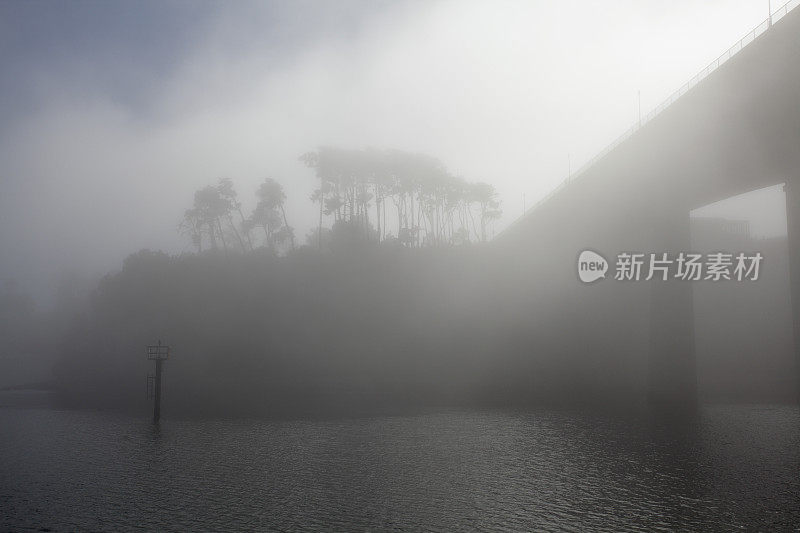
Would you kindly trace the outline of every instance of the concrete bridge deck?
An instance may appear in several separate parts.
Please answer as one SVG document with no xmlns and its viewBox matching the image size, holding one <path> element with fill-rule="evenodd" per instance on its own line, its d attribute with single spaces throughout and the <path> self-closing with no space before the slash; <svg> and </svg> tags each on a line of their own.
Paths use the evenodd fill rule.
<svg viewBox="0 0 800 533">
<path fill-rule="evenodd" d="M 669 252 L 690 251 L 689 212 L 697 207 L 770 185 L 786 183 L 790 273 L 795 337 L 800 342 L 800 9 L 789 12 L 779 21 L 580 175 L 504 231 L 494 242 L 506 265 L 500 275 L 512 300 L 523 310 L 526 296 L 564 316 L 551 322 L 549 347 L 562 346 L 564 351 L 581 350 L 581 345 L 596 346 L 611 366 L 625 360 L 634 375 L 645 376 L 642 392 L 656 403 L 693 405 L 696 395 L 692 284 L 687 282 L 640 282 L 635 286 L 603 279 L 590 287 L 580 284 L 575 273 L 576 256 L 586 248 L 602 252 L 611 263 L 620 251 Z M 596 377 L 622 386 L 615 376 L 599 368 Z M 800 351 L 796 347 L 797 365 L 800 369 Z M 564 344 L 555 339 L 561 332 Z"/>
</svg>

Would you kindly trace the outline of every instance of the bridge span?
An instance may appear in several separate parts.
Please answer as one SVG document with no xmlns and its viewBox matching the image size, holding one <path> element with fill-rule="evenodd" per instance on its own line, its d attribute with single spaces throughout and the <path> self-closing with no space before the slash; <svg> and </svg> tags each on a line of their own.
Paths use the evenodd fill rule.
<svg viewBox="0 0 800 533">
<path fill-rule="evenodd" d="M 509 335 L 510 349 L 524 353 L 528 347 L 558 355 L 540 368 L 531 368 L 531 380 L 538 375 L 560 376 L 570 364 L 582 368 L 581 375 L 557 385 L 573 387 L 576 395 L 598 390 L 629 398 L 631 393 L 659 405 L 693 407 L 697 398 L 693 284 L 710 282 L 658 281 L 625 282 L 607 279 L 583 285 L 576 276 L 576 258 L 583 249 L 596 250 L 608 259 L 613 277 L 614 260 L 620 251 L 660 252 L 691 251 L 690 212 L 700 206 L 771 185 L 785 184 L 788 234 L 789 275 L 796 374 L 800 383 L 800 9 L 795 9 L 767 27 L 753 41 L 716 67 L 677 99 L 582 172 L 528 212 L 494 240 L 503 261 L 496 274 L 501 293 L 520 318 Z M 764 275 L 769 275 L 770 257 L 764 257 Z M 547 389 L 544 380 L 537 386 Z"/>
</svg>

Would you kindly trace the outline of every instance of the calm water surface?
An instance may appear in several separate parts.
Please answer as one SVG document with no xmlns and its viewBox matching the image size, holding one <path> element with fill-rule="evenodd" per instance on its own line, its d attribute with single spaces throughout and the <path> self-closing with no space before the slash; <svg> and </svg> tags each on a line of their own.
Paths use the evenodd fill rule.
<svg viewBox="0 0 800 533">
<path fill-rule="evenodd" d="M 206 421 L 164 420 L 158 429 L 147 420 L 106 413 L 11 407 L 0 408 L 0 531 L 63 531 L 390 530 L 607 531 L 796 529 L 800 524 L 800 413 L 796 407 L 736 407 L 707 407 L 692 424 L 666 425 L 644 417 L 610 417 L 569 412 L 541 411 L 522 414 L 494 413 L 450 413 L 422 416 L 303 421 L 225 420 Z"/>
</svg>

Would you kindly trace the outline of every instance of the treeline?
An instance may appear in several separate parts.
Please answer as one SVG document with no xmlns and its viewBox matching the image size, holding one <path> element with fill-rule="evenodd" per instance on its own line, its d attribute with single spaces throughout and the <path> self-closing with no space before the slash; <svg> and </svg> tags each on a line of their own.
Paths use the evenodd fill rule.
<svg viewBox="0 0 800 533">
<path fill-rule="evenodd" d="M 407 247 L 454 245 L 488 240 L 490 227 L 502 214 L 495 187 L 483 182 L 471 183 L 450 173 L 439 160 L 429 156 L 394 150 L 349 150 L 331 147 L 322 147 L 299 157 L 300 161 L 314 171 L 318 184 L 310 199 L 320 208 L 316 228 L 306 236 L 306 244 L 323 249 L 343 240 L 380 243 L 395 242 Z M 191 240 L 199 253 L 206 249 L 231 248 L 247 252 L 261 246 L 279 254 L 296 248 L 294 228 L 289 225 L 285 208 L 286 195 L 281 184 L 269 177 L 256 190 L 256 207 L 246 215 L 232 181 L 227 178 L 195 192 L 193 207 L 185 211 L 180 228 Z"/>
<path fill-rule="evenodd" d="M 294 231 L 288 223 L 284 206 L 286 196 L 280 183 L 270 178 L 265 179 L 256 191 L 257 205 L 249 215 L 245 216 L 232 180 L 223 177 L 216 185 L 209 185 L 195 192 L 193 207 L 185 211 L 179 229 L 190 238 L 198 253 L 204 251 L 204 245 L 216 250 L 221 246 L 227 252 L 229 248 L 229 241 L 235 240 L 235 245 L 242 251 L 252 251 L 258 244 L 276 252 L 280 246 L 290 243 L 292 250 L 295 246 Z"/>
<path fill-rule="evenodd" d="M 160 252 L 142 251 L 127 258 L 121 271 L 105 277 L 93 291 L 89 308 L 62 338 L 61 357 L 56 373 L 59 397 L 66 405 L 130 409 L 144 415 L 150 408 L 145 395 L 145 376 L 153 371 L 143 346 L 162 340 L 174 350 L 165 367 L 164 411 L 167 416 L 180 414 L 261 415 L 270 416 L 404 411 L 478 403 L 486 392 L 487 372 L 495 353 L 475 327 L 484 311 L 462 317 L 454 309 L 479 310 L 478 302 L 487 300 L 467 277 L 481 275 L 472 259 L 480 247 L 410 250 L 400 246 L 362 247 L 358 253 L 322 253 L 308 246 L 282 257 L 261 253 L 233 254 L 212 253 L 169 256 Z"/>
<path fill-rule="evenodd" d="M 302 416 L 409 412 L 447 408 L 519 408 L 540 404 L 629 404 L 642 397 L 626 351 L 612 348 L 629 341 L 618 334 L 624 311 L 642 304 L 638 298 L 576 306 L 574 294 L 564 299 L 563 289 L 574 274 L 557 261 L 542 263 L 529 254 L 523 265 L 494 246 L 409 247 L 389 244 L 323 251 L 307 245 L 280 256 L 270 253 L 210 253 L 173 256 L 145 250 L 127 257 L 121 271 L 106 276 L 91 293 L 90 301 L 60 337 L 60 360 L 55 372 L 58 396 L 64 405 L 129 409 L 145 417 L 152 407 L 146 396 L 146 376 L 154 370 L 143 349 L 161 339 L 174 349 L 165 367 L 164 416 L 191 415 Z"/>
<path fill-rule="evenodd" d="M 491 378 L 498 358 L 488 336 L 478 334 L 500 313 L 487 304 L 492 289 L 485 269 L 488 247 L 459 245 L 488 240 L 491 223 L 502 214 L 495 189 L 486 183 L 466 183 L 432 157 L 392 150 L 347 150 L 325 147 L 299 157 L 314 173 L 319 183 L 311 198 L 320 211 L 304 244 L 298 242 L 285 207 L 287 196 L 281 183 L 268 177 L 255 190 L 255 208 L 248 210 L 228 177 L 198 190 L 179 227 L 199 253 L 170 256 L 160 252 L 143 251 L 126 258 L 122 270 L 100 280 L 82 311 L 61 336 L 55 376 L 59 396 L 65 404 L 130 408 L 146 413 L 145 378 L 150 368 L 142 349 L 160 339 L 174 347 L 174 359 L 166 364 L 165 412 L 274 415 L 395 411 L 478 404 L 504 396 L 506 386 Z"/>
<path fill-rule="evenodd" d="M 374 237 L 379 242 L 388 238 L 397 238 L 400 243 L 409 246 L 456 244 L 477 240 L 487 241 L 487 225 L 501 216 L 502 212 L 495 188 L 484 182 L 469 183 L 462 178 L 452 175 L 439 160 L 429 156 L 394 150 L 348 150 L 330 147 L 323 147 L 315 151 L 306 153 L 299 158 L 309 167 L 314 169 L 319 185 L 311 199 L 319 205 L 318 235 L 322 233 L 323 215 L 333 216 L 335 221 L 342 221 L 362 225 L 368 238 L 372 232 L 370 209 L 374 205 Z M 388 209 L 393 211 L 394 221 L 387 214 Z"/>
</svg>

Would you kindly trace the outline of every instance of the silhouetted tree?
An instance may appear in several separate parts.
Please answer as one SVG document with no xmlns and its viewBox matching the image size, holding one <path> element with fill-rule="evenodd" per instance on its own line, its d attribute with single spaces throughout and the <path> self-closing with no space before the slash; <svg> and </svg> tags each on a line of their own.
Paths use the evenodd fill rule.
<svg viewBox="0 0 800 533">
<path fill-rule="evenodd" d="M 472 201 L 478 204 L 480 213 L 481 235 L 480 234 L 481 241 L 486 242 L 486 222 L 500 217 L 502 213 L 499 202 L 496 197 L 497 193 L 493 186 L 483 182 L 479 182 L 472 185 L 470 191 L 470 197 Z"/>
<path fill-rule="evenodd" d="M 230 210 L 230 204 L 221 195 L 218 187 L 212 186 L 207 186 L 195 192 L 194 209 L 200 225 L 207 228 L 212 244 L 212 248 L 217 249 L 217 235 L 222 241 L 223 247 L 227 252 L 227 244 L 224 234 L 221 220 L 229 214 Z"/>
<path fill-rule="evenodd" d="M 231 228 L 234 232 L 244 252 L 245 249 L 244 243 L 237 229 L 232 216 L 232 211 L 236 210 L 240 216 L 240 222 L 242 230 L 251 250 L 253 249 L 252 241 L 247 227 L 244 223 L 245 219 L 241 208 L 241 204 L 238 200 L 236 191 L 230 178 L 221 178 L 217 187 L 222 200 L 228 203 L 229 208 L 226 214 L 227 219 Z"/>
<path fill-rule="evenodd" d="M 203 250 L 202 239 L 203 223 L 200 218 L 199 211 L 195 208 L 185 210 L 183 219 L 179 225 L 179 230 L 184 234 L 188 236 L 200 254 Z"/>
<path fill-rule="evenodd" d="M 264 230 L 268 247 L 274 250 L 276 243 L 287 241 L 291 242 L 291 248 L 295 249 L 294 233 L 293 228 L 288 225 L 284 204 L 286 196 L 280 183 L 271 178 L 266 178 L 256 192 L 258 202 L 251 218 L 254 224 L 261 226 Z"/>
<path fill-rule="evenodd" d="M 283 222 L 283 227 L 278 229 L 290 240 L 292 249 L 295 249 L 294 233 L 293 229 L 288 223 L 285 210 L 285 205 L 286 196 L 284 191 L 282 185 L 272 178 L 266 178 L 257 191 L 258 203 L 268 210 L 279 211 Z"/>
</svg>

